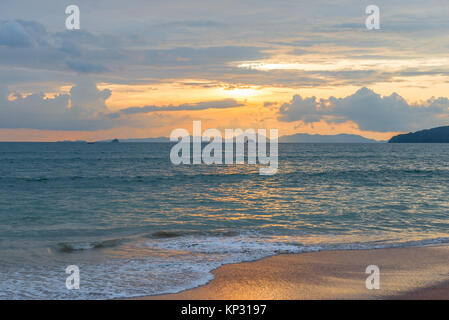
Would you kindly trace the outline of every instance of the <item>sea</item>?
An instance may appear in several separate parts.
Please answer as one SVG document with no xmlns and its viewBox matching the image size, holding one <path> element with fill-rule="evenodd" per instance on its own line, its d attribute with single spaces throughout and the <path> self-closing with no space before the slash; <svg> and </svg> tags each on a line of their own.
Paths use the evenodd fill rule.
<svg viewBox="0 0 449 320">
<path fill-rule="evenodd" d="M 202 285 L 213 279 L 211 271 L 224 264 L 255 260 L 282 253 L 299 253 L 330 250 L 350 250 L 434 245 L 449 243 L 449 144 L 394 144 L 382 143 L 360 144 L 279 144 L 279 166 L 277 174 L 269 176 L 259 175 L 259 164 L 195 165 L 173 165 L 170 160 L 171 143 L 0 143 L 0 299 L 109 299 L 173 293 Z M 67 288 L 67 278 L 71 276 L 68 266 L 76 266 L 79 270 L 79 289 Z"/>
</svg>

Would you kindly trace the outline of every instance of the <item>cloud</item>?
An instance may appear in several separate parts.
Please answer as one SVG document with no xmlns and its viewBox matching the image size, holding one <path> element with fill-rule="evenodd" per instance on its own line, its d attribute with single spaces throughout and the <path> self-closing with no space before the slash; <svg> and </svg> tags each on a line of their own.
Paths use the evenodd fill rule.
<svg viewBox="0 0 449 320">
<path fill-rule="evenodd" d="M 321 118 L 330 123 L 336 123 L 350 121 L 356 122 L 361 130 L 385 132 L 394 131 L 409 131 L 422 128 L 448 124 L 449 122 L 449 99 L 445 98 L 431 98 L 421 103 L 414 104 L 410 104 L 398 94 L 394 93 L 389 96 L 382 96 L 367 88 L 363 87 L 353 94 L 343 98 L 330 97 L 329 99 L 318 99 L 315 97 L 304 98 L 299 95 L 295 95 L 290 102 L 282 105 L 279 110 L 279 120 L 286 122 L 301 121 L 305 123 L 318 122 Z"/>
<path fill-rule="evenodd" d="M 175 21 L 158 25 L 158 27 L 166 28 L 169 27 L 179 27 L 198 28 L 216 28 L 225 26 L 225 24 L 217 21 L 209 20 L 184 20 L 182 21 Z"/>
<path fill-rule="evenodd" d="M 223 99 L 225 100 L 212 101 L 195 103 L 187 104 L 183 104 L 176 106 L 171 105 L 162 107 L 158 106 L 131 107 L 123 109 L 116 113 L 109 114 L 109 116 L 115 118 L 122 114 L 134 114 L 154 112 L 169 111 L 191 111 L 211 109 L 213 108 L 218 109 L 222 109 L 238 107 L 245 105 L 240 103 L 233 99 Z"/>
<path fill-rule="evenodd" d="M 91 83 L 83 83 L 72 87 L 69 94 L 60 94 L 51 98 L 45 97 L 44 93 L 35 93 L 25 96 L 15 93 L 10 94 L 4 87 L 0 91 L 0 128 L 21 128 L 51 130 L 93 130 L 106 129 L 126 124 L 120 119 L 114 120 L 106 116 L 109 111 L 104 102 L 110 97 L 111 93 L 108 89 L 102 90 L 98 90 L 95 84 Z M 8 99 L 9 94 L 12 99 Z"/>
<path fill-rule="evenodd" d="M 103 63 L 120 60 L 123 58 L 116 50 L 110 50 L 112 45 L 118 45 L 121 41 L 115 41 L 108 36 L 96 36 L 84 31 L 74 32 L 69 32 L 49 33 L 43 25 L 37 22 L 18 20 L 0 21 L 0 65 L 9 67 L 18 66 L 29 69 L 67 71 L 74 71 L 81 74 L 92 73 L 102 73 L 110 71 Z"/>
<path fill-rule="evenodd" d="M 106 67 L 101 64 L 93 63 L 87 61 L 77 60 L 79 59 L 75 60 L 67 60 L 66 63 L 68 67 L 72 70 L 82 73 L 100 73 L 110 71 Z"/>
<path fill-rule="evenodd" d="M 109 89 L 99 90 L 95 83 L 86 81 L 73 86 L 68 93 L 55 95 L 54 97 L 48 97 L 43 93 L 35 93 L 25 96 L 15 92 L 10 92 L 4 87 L 0 87 L 0 128 L 7 129 L 15 129 L 20 128 L 44 130 L 73 130 L 94 131 L 122 127 L 130 127 L 141 128 L 145 127 L 151 122 L 151 118 L 142 117 L 141 114 L 153 112 L 176 111 L 190 111 L 212 109 L 223 109 L 243 106 L 243 104 L 231 99 L 183 104 L 176 106 L 150 106 L 125 108 L 117 112 L 111 112 L 105 104 L 112 93 Z"/>
<path fill-rule="evenodd" d="M 164 49 L 154 48 L 153 43 L 148 43 L 151 37 L 148 33 L 142 34 L 94 34 L 85 30 L 50 32 L 39 22 L 19 20 L 0 21 L 0 67 L 7 69 L 21 67 L 16 72 L 15 78 L 21 77 L 23 82 L 28 81 L 27 70 L 38 70 L 42 72 L 51 72 L 55 71 L 64 73 L 69 81 L 80 75 L 94 76 L 100 81 L 104 82 L 120 80 L 129 83 L 135 83 L 145 79 L 197 77 L 205 78 L 212 77 L 220 74 L 234 76 L 235 72 L 243 72 L 230 66 L 230 62 L 237 61 L 261 59 L 269 56 L 260 45 L 226 45 L 178 46 L 174 44 L 166 45 Z M 188 27 L 195 30 L 209 28 L 220 25 L 210 20 L 199 20 L 176 21 L 171 24 Z M 0 76 L 4 83 L 10 83 L 7 78 Z M 45 77 L 55 77 L 47 73 Z M 173 31 L 175 35 L 179 31 Z"/>
<path fill-rule="evenodd" d="M 246 86 L 266 86 L 288 95 L 293 88 L 334 88 L 338 91 L 344 86 L 358 87 L 389 83 L 393 86 L 406 86 L 409 77 L 427 75 L 424 80 L 409 81 L 430 91 L 436 82 L 434 93 L 444 91 L 449 73 L 447 57 L 449 23 L 447 10 L 441 10 L 441 0 L 409 1 L 405 7 L 402 0 L 383 1 L 382 7 L 381 30 L 374 32 L 364 29 L 365 4 L 352 0 L 334 0 L 301 2 L 261 0 L 258 6 L 248 1 L 231 0 L 226 3 L 196 0 L 188 4 L 180 0 L 150 3 L 145 0 L 134 0 L 132 6 L 120 0 L 97 1 L 77 0 L 82 12 L 81 30 L 67 31 L 64 24 L 66 3 L 50 0 L 30 1 L 1 0 L 0 8 L 0 86 L 31 92 L 52 92 L 69 83 L 77 83 L 70 93 L 49 99 L 38 93 L 25 97 L 17 95 L 15 101 L 0 100 L 0 125 L 9 127 L 62 128 L 94 130 L 127 124 L 139 125 L 136 120 L 153 111 L 200 110 L 208 107 L 198 104 L 135 107 L 111 114 L 105 106 L 107 92 L 99 93 L 93 83 L 124 84 L 172 83 L 206 81 L 212 83 Z M 363 128 L 382 130 L 411 130 L 416 126 L 420 127 L 446 123 L 446 98 L 430 99 L 419 104 L 410 104 L 398 96 L 382 97 L 374 93 L 358 92 L 351 98 L 321 100 L 296 96 L 278 112 L 281 120 L 313 122 L 322 119 L 329 122 L 355 121 Z M 320 68 L 267 71 L 239 68 L 238 64 L 262 61 L 269 63 L 291 63 L 315 65 Z M 81 102 L 83 81 L 88 81 L 86 101 Z M 332 65 L 347 61 L 341 69 Z M 271 110 L 277 110 L 279 105 L 270 105 Z M 416 96 L 420 96 L 424 92 L 417 89 Z M 163 113 L 169 119 L 172 114 Z"/>
<path fill-rule="evenodd" d="M 163 50 L 151 50 L 147 52 L 147 63 L 151 65 L 196 65 L 219 64 L 232 61 L 259 59 L 269 56 L 263 52 L 264 48 L 245 46 L 217 46 L 215 47 L 206 47 L 202 48 L 186 47 L 182 47 Z"/>
<path fill-rule="evenodd" d="M 24 28 L 19 24 L 15 22 L 7 22 L 9 21 L 0 23 L 0 45 L 4 46 L 13 47 L 26 47 L 24 48 L 30 47 L 34 45 L 33 39 L 29 36 Z"/>
<path fill-rule="evenodd" d="M 45 27 L 38 23 L 34 22 L 30 22 L 19 20 L 14 21 L 0 21 L 0 46 L 3 46 L 15 48 L 30 48 L 39 45 L 48 44 L 44 38 L 46 31 Z"/>
<path fill-rule="evenodd" d="M 87 83 L 83 83 L 72 87 L 70 91 L 71 107 L 71 112 L 75 113 L 82 117 L 87 117 L 94 116 L 98 114 L 103 114 L 109 112 L 108 108 L 105 104 L 106 100 L 110 97 L 112 93 L 109 89 L 105 89 L 100 91 L 95 84 Z"/>
</svg>

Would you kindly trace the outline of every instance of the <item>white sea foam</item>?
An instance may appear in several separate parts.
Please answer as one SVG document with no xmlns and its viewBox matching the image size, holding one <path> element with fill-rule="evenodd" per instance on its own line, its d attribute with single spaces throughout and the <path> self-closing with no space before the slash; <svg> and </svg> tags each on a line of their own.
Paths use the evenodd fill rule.
<svg viewBox="0 0 449 320">
<path fill-rule="evenodd" d="M 24 266 L 19 269 L 1 265 L 0 280 L 0 299 L 101 299 L 130 297 L 178 292 L 205 284 L 213 279 L 212 270 L 224 264 L 252 261 L 269 256 L 282 253 L 296 253 L 326 250 L 342 250 L 373 249 L 393 247 L 405 247 L 449 243 L 449 238 L 440 238 L 398 243 L 353 243 L 315 244 L 303 245 L 297 242 L 278 241 L 268 238 L 253 237 L 248 235 L 226 237 L 190 236 L 153 240 L 146 240 L 135 244 L 138 248 L 147 247 L 155 252 L 162 252 L 166 254 L 156 254 L 145 258 L 135 259 L 112 259 L 104 263 L 92 264 L 80 264 L 81 285 L 79 290 L 67 290 L 65 286 L 65 266 Z"/>
</svg>

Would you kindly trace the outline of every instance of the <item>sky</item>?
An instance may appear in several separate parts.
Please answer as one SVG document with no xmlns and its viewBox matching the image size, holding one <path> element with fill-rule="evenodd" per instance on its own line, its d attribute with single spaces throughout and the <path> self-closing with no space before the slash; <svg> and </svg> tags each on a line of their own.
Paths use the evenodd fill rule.
<svg viewBox="0 0 449 320">
<path fill-rule="evenodd" d="M 203 128 L 279 129 L 279 136 L 297 133 L 322 134 L 358 134 L 371 139 L 385 140 L 396 134 L 449 124 L 449 3 L 445 0 L 418 1 L 414 0 L 318 0 L 314 1 L 222 0 L 157 1 L 149 0 L 69 0 L 1 0 L 0 5 L 0 141 L 22 141 L 97 140 L 168 136 L 176 127 L 191 130 L 193 120 L 201 120 Z M 80 10 L 80 30 L 66 30 L 66 10 L 68 5 L 77 5 Z M 368 30 L 365 25 L 366 9 L 371 4 L 380 8 L 380 29 Z"/>
</svg>

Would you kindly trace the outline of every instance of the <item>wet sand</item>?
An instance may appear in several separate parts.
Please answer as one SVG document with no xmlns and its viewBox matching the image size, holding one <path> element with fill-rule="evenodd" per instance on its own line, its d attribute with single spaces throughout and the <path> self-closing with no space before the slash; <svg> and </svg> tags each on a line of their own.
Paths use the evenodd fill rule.
<svg viewBox="0 0 449 320">
<path fill-rule="evenodd" d="M 432 247 L 381 249 L 371 250 L 353 250 L 318 252 L 298 254 L 284 254 L 266 258 L 253 262 L 225 265 L 213 271 L 214 279 L 206 285 L 174 294 L 141 297 L 136 299 L 181 299 L 194 300 L 223 299 L 227 300 L 240 299 L 398 299 L 449 299 L 449 246 L 434 246 Z M 368 265 L 377 265 L 380 270 L 380 289 L 367 289 L 365 283 L 368 276 L 365 272 Z"/>
</svg>

